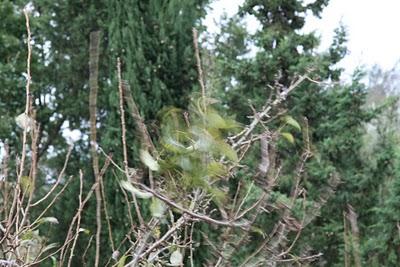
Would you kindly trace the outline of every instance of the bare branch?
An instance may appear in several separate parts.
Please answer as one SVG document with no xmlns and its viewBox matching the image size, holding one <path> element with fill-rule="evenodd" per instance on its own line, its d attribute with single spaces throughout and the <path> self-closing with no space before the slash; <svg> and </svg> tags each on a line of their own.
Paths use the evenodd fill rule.
<svg viewBox="0 0 400 267">
<path fill-rule="evenodd" d="M 97 105 L 98 83 L 98 69 L 100 38 L 100 31 L 95 31 L 90 33 L 90 61 L 89 68 L 90 74 L 89 78 L 90 90 L 89 102 L 90 116 L 90 136 L 91 152 L 93 168 L 95 179 L 96 189 L 95 187 L 96 203 L 96 222 L 97 226 L 96 235 L 96 246 L 95 267 L 99 266 L 100 254 L 100 247 L 101 223 L 101 207 L 102 203 L 101 196 L 99 178 L 99 161 L 97 153 L 97 131 L 96 127 L 97 119 Z"/>
</svg>

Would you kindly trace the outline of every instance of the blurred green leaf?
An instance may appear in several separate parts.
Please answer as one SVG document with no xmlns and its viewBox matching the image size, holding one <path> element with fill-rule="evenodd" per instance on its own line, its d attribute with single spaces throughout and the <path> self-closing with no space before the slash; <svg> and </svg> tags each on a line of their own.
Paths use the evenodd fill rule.
<svg viewBox="0 0 400 267">
<path fill-rule="evenodd" d="M 127 257 L 128 256 L 124 255 L 119 259 L 118 264 L 118 265 L 116 266 L 121 267 L 125 266 L 125 262 L 127 258 Z"/>
<path fill-rule="evenodd" d="M 214 176 L 220 176 L 225 175 L 227 171 L 225 167 L 222 163 L 216 162 L 212 162 L 207 165 L 207 171 L 208 175 L 213 177 Z"/>
<path fill-rule="evenodd" d="M 21 179 L 21 185 L 20 183 L 22 190 L 25 192 L 29 192 L 30 194 L 33 190 L 32 182 L 30 178 L 28 177 L 30 176 L 22 176 Z"/>
<path fill-rule="evenodd" d="M 294 144 L 294 138 L 292 134 L 287 132 L 282 132 L 281 135 L 283 137 L 288 141 L 293 144 Z"/>
<path fill-rule="evenodd" d="M 301 127 L 299 123 L 291 116 L 289 115 L 285 115 L 283 119 L 285 123 L 286 123 L 291 126 L 292 126 L 298 130 L 301 131 Z"/>
<path fill-rule="evenodd" d="M 220 153 L 225 156 L 229 159 L 236 162 L 238 161 L 238 157 L 236 151 L 228 144 L 224 141 L 220 140 L 220 141 L 216 143 L 216 147 L 213 149 L 215 149 Z"/>
<path fill-rule="evenodd" d="M 209 127 L 221 129 L 225 129 L 227 126 L 227 125 L 224 119 L 218 114 L 212 110 L 210 110 L 207 112 L 206 119 L 208 124 L 206 125 Z"/>
<path fill-rule="evenodd" d="M 152 157 L 148 151 L 144 150 L 140 150 L 140 158 L 141 160 L 150 170 L 155 171 L 159 171 L 160 168 L 158 162 Z"/>
<path fill-rule="evenodd" d="M 167 208 L 166 204 L 162 201 L 157 198 L 153 197 L 152 200 L 150 207 L 150 210 L 153 217 L 158 218 L 162 218 Z"/>
</svg>

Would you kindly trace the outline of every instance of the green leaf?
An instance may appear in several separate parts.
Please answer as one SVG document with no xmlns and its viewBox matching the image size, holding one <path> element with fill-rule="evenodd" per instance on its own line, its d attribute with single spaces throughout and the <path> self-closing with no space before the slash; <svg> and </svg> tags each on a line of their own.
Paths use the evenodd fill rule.
<svg viewBox="0 0 400 267">
<path fill-rule="evenodd" d="M 90 233 L 90 230 L 83 228 L 79 228 L 78 232 L 80 232 L 78 233 L 82 232 L 87 235 L 91 234 Z"/>
<path fill-rule="evenodd" d="M 218 99 L 209 97 L 206 97 L 205 99 L 206 105 L 212 105 L 220 102 Z M 199 98 L 200 100 L 203 98 Z"/>
<path fill-rule="evenodd" d="M 119 259 L 117 267 L 123 267 L 125 266 L 125 262 L 127 258 L 127 255 L 124 255 Z"/>
<path fill-rule="evenodd" d="M 139 198 L 146 199 L 150 198 L 154 195 L 148 192 L 144 192 L 134 187 L 130 182 L 126 181 L 121 181 L 120 183 L 123 188 L 129 191 Z"/>
<path fill-rule="evenodd" d="M 251 226 L 250 230 L 255 233 L 259 234 L 260 236 L 265 237 L 265 234 L 261 228 L 255 226 Z"/>
<path fill-rule="evenodd" d="M 21 184 L 20 182 L 21 187 L 24 192 L 29 192 L 30 194 L 33 190 L 33 188 L 31 180 L 29 177 L 30 176 L 22 176 L 21 179 Z"/>
<path fill-rule="evenodd" d="M 34 235 L 34 234 L 32 230 L 29 230 L 27 231 L 22 235 L 21 240 L 29 240 L 33 239 Z"/>
<path fill-rule="evenodd" d="M 203 129 L 200 129 L 196 127 L 195 126 L 192 130 L 192 132 L 195 137 L 197 137 L 197 139 L 193 147 L 198 150 L 203 152 L 207 152 L 213 147 L 214 143 L 214 139 L 209 132 Z"/>
<path fill-rule="evenodd" d="M 286 124 L 287 122 L 287 124 L 292 126 L 298 130 L 301 131 L 301 127 L 299 123 L 291 116 L 290 115 L 286 115 L 283 119 Z"/>
<path fill-rule="evenodd" d="M 56 257 L 52 256 L 49 258 L 51 258 L 52 264 L 53 267 L 57 267 L 57 261 Z"/>
<path fill-rule="evenodd" d="M 210 177 L 221 176 L 226 174 L 226 169 L 224 165 L 218 162 L 216 162 L 214 161 L 207 165 L 207 173 Z"/>
<path fill-rule="evenodd" d="M 141 160 L 150 170 L 155 171 L 159 171 L 160 168 L 159 165 L 156 160 L 152 157 L 148 151 L 144 150 L 140 150 L 140 158 Z"/>
<path fill-rule="evenodd" d="M 281 135 L 283 137 L 288 141 L 293 144 L 294 144 L 294 138 L 292 134 L 287 132 L 282 132 Z"/>
<path fill-rule="evenodd" d="M 171 137 L 167 137 L 163 139 L 163 144 L 166 149 L 172 152 L 177 153 L 182 153 L 187 152 L 187 148 L 182 144 L 176 140 Z"/>
<path fill-rule="evenodd" d="M 220 115 L 215 112 L 211 110 L 207 113 L 206 117 L 207 121 L 209 127 L 215 128 L 222 129 L 226 128 L 227 125 L 225 121 Z"/>
<path fill-rule="evenodd" d="M 193 168 L 192 164 L 189 158 L 187 157 L 179 157 L 178 160 L 178 164 L 183 170 L 188 171 L 192 170 Z"/>
<path fill-rule="evenodd" d="M 238 157 L 236 151 L 229 145 L 223 141 L 218 141 L 220 142 L 217 142 L 215 149 L 217 149 L 218 152 L 225 156 L 229 159 L 236 162 L 238 161 Z"/>
<path fill-rule="evenodd" d="M 222 205 L 223 202 L 226 197 L 226 194 L 221 190 L 217 188 L 209 186 L 211 187 L 208 188 L 208 192 L 212 194 L 213 200 L 216 203 L 220 205 Z"/>
<path fill-rule="evenodd" d="M 237 128 L 239 127 L 238 123 L 234 120 L 230 118 L 224 118 L 219 115 L 216 110 L 210 109 L 207 112 L 206 119 L 208 124 L 207 126 L 211 128 L 220 129 L 230 129 Z"/>
<path fill-rule="evenodd" d="M 158 218 L 162 218 L 167 208 L 166 204 L 162 201 L 157 198 L 154 198 L 153 196 L 152 201 L 150 206 L 150 210 L 153 217 Z"/>
</svg>

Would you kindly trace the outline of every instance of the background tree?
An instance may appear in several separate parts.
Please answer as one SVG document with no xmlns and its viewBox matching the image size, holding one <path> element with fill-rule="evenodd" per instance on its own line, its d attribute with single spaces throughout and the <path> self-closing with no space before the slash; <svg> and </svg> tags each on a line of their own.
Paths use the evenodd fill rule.
<svg viewBox="0 0 400 267">
<path fill-rule="evenodd" d="M 366 90 L 360 81 L 362 73 L 356 72 L 351 83 L 347 85 L 338 82 L 342 69 L 334 66 L 347 54 L 345 28 L 342 26 L 337 29 L 331 47 L 324 53 L 316 53 L 319 42 L 314 33 L 304 33 L 300 31 L 304 25 L 307 12 L 319 16 L 329 1 L 318 1 L 308 4 L 296 0 L 280 1 L 245 1 L 239 12 L 238 16 L 227 22 L 220 35 L 216 36 L 215 60 L 216 80 L 220 88 L 217 92 L 222 92 L 227 106 L 236 108 L 238 121 L 247 122 L 249 116 L 258 116 L 253 110 L 267 103 L 268 99 L 290 85 L 296 75 L 311 70 L 311 80 L 302 84 L 299 90 L 295 91 L 272 117 L 284 118 L 280 114 L 287 110 L 291 116 L 300 122 L 304 116 L 308 120 L 314 158 L 307 164 L 305 178 L 301 184 L 307 192 L 307 199 L 312 207 L 320 201 L 322 188 L 329 186 L 330 177 L 337 172 L 342 182 L 337 189 L 337 193 L 322 210 L 315 209 L 313 214 L 309 215 L 310 219 L 318 215 L 297 245 L 298 253 L 305 256 L 318 250 L 324 254 L 319 261 L 334 264 L 344 258 L 339 256 L 343 252 L 342 215 L 341 210 L 346 209 L 348 202 L 358 210 L 362 204 L 362 198 L 359 192 L 359 184 L 364 177 L 367 165 L 362 159 L 359 152 L 362 145 L 363 124 L 372 118 L 372 113 L 364 109 L 366 98 Z M 294 167 L 294 158 L 300 156 L 300 148 L 303 144 L 301 136 L 294 132 L 295 146 L 279 145 L 279 158 L 283 158 L 284 173 L 289 172 L 279 182 L 278 194 L 286 195 L 294 179 L 289 173 Z M 259 30 L 254 34 L 247 33 L 241 20 L 247 16 L 254 16 L 259 23 Z M 266 218 L 264 225 L 270 225 L 270 221 Z M 249 160 L 254 162 L 255 153 Z"/>
<path fill-rule="evenodd" d="M 399 138 L 397 133 L 398 129 L 399 108 L 398 105 L 398 66 L 394 66 L 391 70 L 385 71 L 377 66 L 374 66 L 370 71 L 368 77 L 368 105 L 381 109 L 380 114 L 366 126 L 367 132 L 364 138 L 364 142 L 363 153 L 365 158 L 370 164 L 370 177 L 363 182 L 364 191 L 368 192 L 367 207 L 360 211 L 361 214 L 365 214 L 361 223 L 364 228 L 362 243 L 365 263 L 372 266 L 377 266 L 381 265 L 390 266 L 395 266 L 399 259 L 398 247 L 399 243 L 398 236 L 398 216 L 397 196 L 398 184 L 398 160 Z"/>
</svg>

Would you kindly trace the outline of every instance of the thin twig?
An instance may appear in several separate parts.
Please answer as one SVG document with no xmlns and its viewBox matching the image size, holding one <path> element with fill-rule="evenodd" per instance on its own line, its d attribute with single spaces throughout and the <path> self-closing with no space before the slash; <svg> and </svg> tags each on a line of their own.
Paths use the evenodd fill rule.
<svg viewBox="0 0 400 267">
<path fill-rule="evenodd" d="M 61 181 L 64 175 L 72 150 L 73 146 L 70 146 L 67 153 L 62 170 L 60 172 L 55 183 L 46 195 L 39 200 L 32 204 L 31 205 L 32 207 L 36 206 L 48 198 L 53 192 Z"/>
<path fill-rule="evenodd" d="M 198 33 L 197 29 L 193 28 L 192 30 L 193 34 L 193 40 L 195 52 L 196 61 L 197 65 L 198 75 L 198 80 L 201 87 L 201 91 L 203 100 L 203 108 L 205 108 L 206 86 L 205 88 L 203 72 L 198 44 Z"/>
<path fill-rule="evenodd" d="M 106 220 L 108 229 L 108 233 L 111 246 L 113 252 L 115 249 L 115 247 L 112 233 L 112 229 L 111 225 L 110 218 L 108 211 L 106 197 L 104 187 L 103 176 L 100 176 L 99 182 L 100 180 L 100 185 L 102 196 L 103 204 L 105 215 Z"/>
<path fill-rule="evenodd" d="M 26 124 L 23 130 L 23 137 L 21 158 L 20 160 L 16 187 L 14 191 L 14 195 L 12 204 L 11 208 L 9 212 L 7 224 L 7 229 L 6 233 L 0 242 L 1 244 L 4 238 L 6 238 L 12 226 L 12 221 L 14 218 L 14 211 L 16 208 L 16 215 L 17 217 L 20 211 L 18 196 L 20 196 L 21 182 L 24 170 L 26 155 L 26 149 L 28 128 Z M 27 45 L 28 53 L 27 57 L 26 82 L 25 93 L 26 97 L 25 108 L 25 115 L 29 117 L 29 112 L 31 103 L 30 96 L 31 72 L 30 68 L 31 64 L 31 56 L 32 52 L 31 41 L 31 35 L 28 10 L 24 9 L 24 13 L 26 22 L 27 38 Z M 16 231 L 20 230 L 19 229 L 19 221 L 17 218 L 15 225 Z"/>
<path fill-rule="evenodd" d="M 29 193 L 28 200 L 25 206 L 24 215 L 21 221 L 21 226 L 24 226 L 28 218 L 30 207 L 31 209 L 31 204 L 33 197 L 36 185 L 37 172 L 38 156 L 37 151 L 38 153 L 38 138 L 39 126 L 35 125 L 32 125 L 32 130 L 31 128 L 32 133 L 31 150 L 31 168 L 29 176 L 29 184 L 28 191 Z"/>
<path fill-rule="evenodd" d="M 101 229 L 101 207 L 102 203 L 101 196 L 99 178 L 99 161 L 97 153 L 97 132 L 96 128 L 97 106 L 98 82 L 98 65 L 99 57 L 100 35 L 100 31 L 95 31 L 90 33 L 90 57 L 89 68 L 90 74 L 89 78 L 90 90 L 89 106 L 90 112 L 90 138 L 91 150 L 92 162 L 95 179 L 96 189 L 95 187 L 96 205 L 96 223 L 97 227 L 96 234 L 96 249 L 95 262 L 94 266 L 97 267 L 99 266 L 100 257 Z"/>
<path fill-rule="evenodd" d="M 120 119 L 121 120 L 122 142 L 123 156 L 123 160 L 125 173 L 127 176 L 129 172 L 128 167 L 128 158 L 126 140 L 126 130 L 125 113 L 123 100 L 124 98 L 123 93 L 123 89 L 121 71 L 121 62 L 119 56 L 117 59 L 117 71 L 118 81 L 119 99 Z"/>
<path fill-rule="evenodd" d="M 70 255 L 67 266 L 70 267 L 72 262 L 72 257 L 73 259 L 75 247 L 79 236 L 80 230 L 81 217 L 81 213 L 78 213 L 77 224 L 76 229 L 76 233 L 73 242 L 72 247 L 70 251 Z M 79 172 L 79 179 L 80 183 L 79 192 L 78 199 L 79 197 L 79 206 L 82 206 L 82 202 L 83 186 L 83 174 L 81 169 Z"/>
<path fill-rule="evenodd" d="M 241 135 L 241 138 L 231 146 L 235 148 L 242 145 L 242 144 L 253 131 L 257 125 L 261 122 L 263 118 L 267 116 L 267 115 L 273 107 L 275 107 L 281 103 L 282 103 L 282 101 L 286 100 L 287 95 L 299 86 L 307 77 L 306 75 L 299 77 L 295 82 L 286 89 L 281 92 L 273 102 L 261 111 L 258 115 L 259 116 L 255 116 L 253 120 L 250 124 Z"/>
<path fill-rule="evenodd" d="M 131 90 L 129 85 L 126 81 L 122 81 L 123 93 L 123 95 L 127 104 L 129 113 L 134 120 L 141 137 L 143 144 L 146 149 L 150 151 L 153 156 L 158 157 L 158 153 L 152 141 L 150 136 L 146 125 L 144 122 L 145 121 L 143 117 L 140 113 L 136 103 L 132 95 Z"/>
<path fill-rule="evenodd" d="M 159 239 L 155 242 L 143 253 L 139 256 L 142 258 L 149 254 L 151 252 L 165 241 L 178 229 L 185 223 L 185 215 L 179 218 L 172 227 L 170 227 L 166 233 Z"/>
<path fill-rule="evenodd" d="M 126 133 L 125 112 L 123 102 L 124 97 L 123 86 L 121 70 L 121 65 L 120 58 L 118 58 L 117 61 L 117 68 L 119 96 L 119 102 L 120 116 L 122 131 L 122 140 L 123 150 L 124 168 L 124 172 L 127 179 L 127 180 L 131 179 L 130 174 L 129 176 L 128 158 L 126 140 Z M 132 192 L 132 196 L 136 212 L 139 219 L 139 221 L 142 227 L 145 225 L 143 218 L 141 214 L 140 208 L 137 202 L 136 196 Z M 152 180 L 151 182 L 151 186 L 153 184 Z"/>
<path fill-rule="evenodd" d="M 248 226 L 247 222 L 224 221 L 214 219 L 206 215 L 196 213 L 183 207 L 171 200 L 167 197 L 151 189 L 144 185 L 139 183 L 134 184 L 139 186 L 144 190 L 151 193 L 157 198 L 161 200 L 167 204 L 177 209 L 178 209 L 194 218 L 204 221 L 211 224 L 226 226 L 233 227 L 238 227 L 247 230 Z"/>
</svg>

